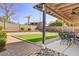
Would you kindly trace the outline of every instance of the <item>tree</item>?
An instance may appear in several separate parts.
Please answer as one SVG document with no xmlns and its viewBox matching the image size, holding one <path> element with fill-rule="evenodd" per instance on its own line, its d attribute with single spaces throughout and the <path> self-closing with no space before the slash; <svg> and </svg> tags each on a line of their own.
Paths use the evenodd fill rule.
<svg viewBox="0 0 79 59">
<path fill-rule="evenodd" d="M 31 15 L 26 16 L 24 17 L 28 19 L 28 25 L 30 25 L 30 21 Z"/>
<path fill-rule="evenodd" d="M 5 25 L 6 27 L 5 22 L 7 22 L 6 18 L 7 20 L 7 17 L 5 16 L 0 16 L 0 21 L 3 22 L 4 26 L 3 24 L 4 31 L 5 29 Z"/>
<path fill-rule="evenodd" d="M 4 24 L 6 19 L 7 23 L 10 19 L 12 15 L 13 16 L 14 15 L 16 10 L 13 6 L 15 4 L 9 3 L 0 3 L 0 9 L 1 9 L 3 13 L 6 18 L 4 21 Z M 5 27 L 5 23 L 4 26 Z M 5 28 L 3 29 L 5 30 Z M 3 18 L 4 20 L 4 17 Z"/>
<path fill-rule="evenodd" d="M 60 20 L 57 20 L 54 22 L 49 23 L 49 26 L 62 26 L 63 24 L 64 23 Z"/>
<path fill-rule="evenodd" d="M 26 16 L 24 17 L 27 18 L 28 22 L 28 31 L 31 30 L 30 25 L 30 21 L 31 15 Z"/>
<path fill-rule="evenodd" d="M 7 20 L 10 20 L 10 17 L 15 14 L 15 10 L 16 11 L 14 7 L 13 8 L 14 4 L 10 3 L 2 3 L 1 2 L 0 7 L 3 13 L 7 18 Z"/>
</svg>

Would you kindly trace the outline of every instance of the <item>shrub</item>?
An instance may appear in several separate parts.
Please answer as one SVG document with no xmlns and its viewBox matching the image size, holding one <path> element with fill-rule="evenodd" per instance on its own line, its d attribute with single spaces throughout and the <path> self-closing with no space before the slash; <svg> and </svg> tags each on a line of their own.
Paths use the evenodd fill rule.
<svg viewBox="0 0 79 59">
<path fill-rule="evenodd" d="M 31 28 L 28 28 L 28 31 L 31 31 Z"/>
<path fill-rule="evenodd" d="M 1 27 L 0 25 L 0 32 L 3 28 L 2 25 Z"/>
<path fill-rule="evenodd" d="M 4 48 L 6 44 L 6 41 L 7 35 L 4 31 L 0 31 L 0 50 L 1 52 Z"/>
<path fill-rule="evenodd" d="M 21 29 L 20 27 L 21 31 L 25 31 L 24 30 L 23 26 Z"/>
<path fill-rule="evenodd" d="M 56 22 L 52 22 L 48 25 L 51 26 L 62 26 L 62 22 L 59 20 L 54 21 Z"/>
</svg>

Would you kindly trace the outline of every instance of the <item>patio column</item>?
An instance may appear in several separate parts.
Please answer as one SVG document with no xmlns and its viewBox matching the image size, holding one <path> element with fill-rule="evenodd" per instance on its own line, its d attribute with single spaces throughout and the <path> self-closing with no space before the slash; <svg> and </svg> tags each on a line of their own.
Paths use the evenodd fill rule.
<svg viewBox="0 0 79 59">
<path fill-rule="evenodd" d="M 42 48 L 46 49 L 45 48 L 45 38 L 46 40 L 45 36 L 46 32 L 45 34 L 46 30 L 45 26 L 46 22 L 46 18 L 45 9 L 44 3 L 43 5 L 43 12 L 42 17 L 43 15 L 42 21 L 43 19 L 43 25 L 42 36 Z"/>
</svg>

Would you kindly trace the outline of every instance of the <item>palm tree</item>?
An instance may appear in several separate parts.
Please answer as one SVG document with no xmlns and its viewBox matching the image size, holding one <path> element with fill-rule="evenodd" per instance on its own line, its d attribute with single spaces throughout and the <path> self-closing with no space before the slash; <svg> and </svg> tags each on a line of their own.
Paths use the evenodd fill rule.
<svg viewBox="0 0 79 59">
<path fill-rule="evenodd" d="M 30 21 L 31 15 L 26 16 L 24 17 L 28 19 L 28 25 L 30 25 Z"/>
</svg>

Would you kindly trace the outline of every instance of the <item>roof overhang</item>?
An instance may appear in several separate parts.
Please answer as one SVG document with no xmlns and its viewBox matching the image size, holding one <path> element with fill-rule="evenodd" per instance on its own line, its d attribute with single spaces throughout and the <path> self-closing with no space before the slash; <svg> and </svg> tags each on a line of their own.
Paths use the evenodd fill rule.
<svg viewBox="0 0 79 59">
<path fill-rule="evenodd" d="M 45 12 L 50 15 L 62 20 L 68 24 L 79 25 L 79 15 L 73 15 L 71 14 L 72 10 L 72 9 L 77 8 L 78 10 L 75 11 L 78 12 L 79 12 L 79 10 L 78 6 L 79 8 L 79 3 L 77 3 L 41 3 L 36 5 L 33 7 L 41 11 L 42 11 L 43 7 L 41 6 L 44 4 L 45 8 Z"/>
</svg>

